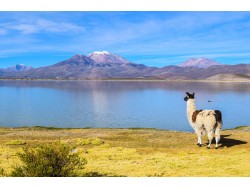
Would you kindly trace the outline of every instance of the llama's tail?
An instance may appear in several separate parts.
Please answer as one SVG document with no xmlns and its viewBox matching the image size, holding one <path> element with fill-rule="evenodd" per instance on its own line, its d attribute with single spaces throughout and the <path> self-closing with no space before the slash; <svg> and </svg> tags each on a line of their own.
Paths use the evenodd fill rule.
<svg viewBox="0 0 250 188">
<path fill-rule="evenodd" d="M 215 116 L 217 124 L 220 124 L 222 128 L 222 114 L 219 110 L 215 110 Z"/>
<path fill-rule="evenodd" d="M 215 132 L 216 147 L 217 150 L 218 146 L 218 142 L 220 141 L 220 132 L 222 128 L 222 123 L 223 125 L 222 120 L 222 114 L 219 110 L 215 110 L 216 125 Z"/>
</svg>

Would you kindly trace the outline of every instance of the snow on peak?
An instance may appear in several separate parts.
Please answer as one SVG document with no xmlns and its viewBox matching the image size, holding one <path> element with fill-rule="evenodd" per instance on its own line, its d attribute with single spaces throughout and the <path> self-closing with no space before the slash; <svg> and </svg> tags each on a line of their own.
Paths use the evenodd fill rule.
<svg viewBox="0 0 250 188">
<path fill-rule="evenodd" d="M 94 52 L 89 55 L 93 54 L 104 55 L 102 54 L 107 55 L 111 55 L 111 53 L 107 51 L 96 51 Z"/>
<path fill-rule="evenodd" d="M 98 63 L 122 63 L 120 64 L 124 63 L 128 63 L 130 62 L 125 59 L 115 54 L 111 53 L 107 51 L 96 51 L 88 55 L 89 58 L 94 61 Z"/>
<path fill-rule="evenodd" d="M 217 65 L 221 65 L 221 64 L 211 59 L 206 58 L 202 57 L 200 58 L 191 58 L 184 62 L 179 65 L 181 67 L 192 67 L 203 68 L 207 68 L 211 66 Z"/>
</svg>

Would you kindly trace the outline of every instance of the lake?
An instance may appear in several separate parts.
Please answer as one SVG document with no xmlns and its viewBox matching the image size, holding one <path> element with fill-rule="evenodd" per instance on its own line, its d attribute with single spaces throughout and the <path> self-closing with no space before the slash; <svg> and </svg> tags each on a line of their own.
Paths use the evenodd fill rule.
<svg viewBox="0 0 250 188">
<path fill-rule="evenodd" d="M 0 126 L 5 127 L 34 126 L 48 126 L 66 128 L 83 128 L 87 127 L 100 128 L 152 128 L 182 131 L 192 131 L 186 117 L 186 103 L 183 99 L 186 91 L 192 92 L 196 92 L 196 103 L 197 109 L 217 109 L 223 112 L 223 129 L 232 128 L 242 125 L 250 125 L 250 83 L 224 83 L 180 82 L 146 81 L 0 81 Z"/>
</svg>

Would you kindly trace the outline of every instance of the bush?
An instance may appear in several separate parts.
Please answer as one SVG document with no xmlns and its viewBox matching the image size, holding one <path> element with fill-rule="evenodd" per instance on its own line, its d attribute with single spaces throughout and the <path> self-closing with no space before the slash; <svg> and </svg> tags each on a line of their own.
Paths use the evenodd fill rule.
<svg viewBox="0 0 250 188">
<path fill-rule="evenodd" d="M 18 177 L 68 177 L 77 176 L 77 172 L 82 169 L 86 163 L 86 160 L 81 160 L 77 153 L 72 151 L 76 148 L 73 148 L 59 142 L 56 142 L 51 144 L 43 145 L 33 149 L 27 147 L 23 148 L 23 152 L 17 154 L 22 162 L 24 164 L 15 166 L 12 172 L 11 171 L 11 176 Z"/>
<path fill-rule="evenodd" d="M 88 145 L 100 145 L 104 144 L 104 141 L 99 139 L 100 138 L 89 138 L 83 139 L 80 138 L 76 139 L 76 144 L 81 146 Z"/>
<path fill-rule="evenodd" d="M 0 177 L 5 177 L 6 175 L 5 171 L 0 165 Z"/>
<path fill-rule="evenodd" d="M 107 175 L 106 174 L 102 174 L 98 172 L 88 172 L 83 175 L 86 177 L 106 177 Z"/>
</svg>

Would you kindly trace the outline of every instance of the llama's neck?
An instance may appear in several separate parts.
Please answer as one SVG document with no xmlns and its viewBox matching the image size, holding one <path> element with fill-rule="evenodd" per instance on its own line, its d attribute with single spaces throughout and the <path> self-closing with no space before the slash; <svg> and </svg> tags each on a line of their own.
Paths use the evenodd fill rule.
<svg viewBox="0 0 250 188">
<path fill-rule="evenodd" d="M 195 99 L 188 99 L 187 104 L 187 117 L 190 123 L 192 122 L 192 117 L 193 113 L 196 109 L 195 103 Z"/>
</svg>

